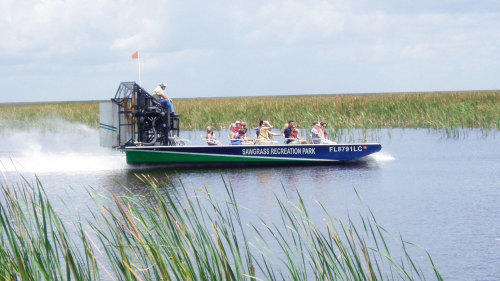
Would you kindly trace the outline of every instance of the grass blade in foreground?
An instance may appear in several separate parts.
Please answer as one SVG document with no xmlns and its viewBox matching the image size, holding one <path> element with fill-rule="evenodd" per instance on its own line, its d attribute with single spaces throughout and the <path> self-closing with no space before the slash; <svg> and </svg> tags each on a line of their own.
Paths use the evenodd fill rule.
<svg viewBox="0 0 500 281">
<path fill-rule="evenodd" d="M 129 193 L 125 196 L 110 195 L 106 204 L 113 203 L 111 207 L 103 205 L 96 199 L 98 210 L 93 212 L 88 224 L 75 223 L 69 226 L 53 209 L 39 182 L 36 187 L 27 184 L 19 185 L 15 188 L 1 186 L 0 209 L 0 277 L 4 280 L 101 280 L 101 276 L 106 280 L 427 280 L 418 264 L 412 259 L 407 249 L 413 245 L 402 240 L 402 257 L 392 257 L 390 253 L 385 231 L 375 220 L 374 216 L 361 216 L 358 224 L 349 219 L 345 222 L 325 212 L 324 224 L 316 225 L 299 193 L 293 195 L 299 199 L 296 203 L 287 198 L 275 197 L 281 213 L 281 221 L 272 223 L 260 218 L 259 224 L 244 222 L 240 214 L 244 210 L 238 203 L 229 184 L 223 181 L 227 192 L 227 200 L 217 200 L 206 190 L 178 194 L 175 188 L 164 189 L 167 184 L 151 177 L 142 176 L 145 186 L 141 195 Z M 429 256 L 429 272 L 434 271 L 434 279 L 443 280 Z"/>
</svg>

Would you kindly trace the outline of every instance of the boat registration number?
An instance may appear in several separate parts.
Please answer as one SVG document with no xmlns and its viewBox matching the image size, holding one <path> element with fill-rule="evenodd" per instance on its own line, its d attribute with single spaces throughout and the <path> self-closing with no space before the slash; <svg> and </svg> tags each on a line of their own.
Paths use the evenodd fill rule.
<svg viewBox="0 0 500 281">
<path fill-rule="evenodd" d="M 337 153 L 338 152 L 357 152 L 362 151 L 367 148 L 360 145 L 346 145 L 344 146 L 335 146 L 329 147 L 329 152 Z"/>
</svg>

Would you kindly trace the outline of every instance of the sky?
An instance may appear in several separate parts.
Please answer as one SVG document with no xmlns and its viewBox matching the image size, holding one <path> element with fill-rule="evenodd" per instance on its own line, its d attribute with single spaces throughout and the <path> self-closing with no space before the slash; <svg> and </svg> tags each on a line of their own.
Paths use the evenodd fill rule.
<svg viewBox="0 0 500 281">
<path fill-rule="evenodd" d="M 0 102 L 106 100 L 113 97 L 121 81 L 139 81 L 146 90 L 151 91 L 162 81 L 168 84 L 166 94 L 173 98 L 317 94 L 476 90 L 500 89 L 500 0 L 361 0 L 299 1 L 295 0 L 209 1 L 167 0 L 1 0 L 0 8 Z M 139 51 L 139 60 L 132 60 L 131 55 Z"/>
</svg>

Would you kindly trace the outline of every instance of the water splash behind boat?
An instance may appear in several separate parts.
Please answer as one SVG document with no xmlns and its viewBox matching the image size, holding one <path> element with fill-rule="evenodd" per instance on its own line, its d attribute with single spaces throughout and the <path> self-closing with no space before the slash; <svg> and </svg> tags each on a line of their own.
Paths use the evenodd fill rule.
<svg viewBox="0 0 500 281">
<path fill-rule="evenodd" d="M 395 159 L 392 155 L 386 152 L 377 152 L 370 156 L 370 157 L 378 162 L 385 162 L 394 161 Z"/>
<path fill-rule="evenodd" d="M 124 157 L 122 153 L 105 148 L 99 147 L 99 134 L 97 130 L 84 125 L 71 123 L 63 121 L 56 121 L 59 122 L 56 130 L 42 130 L 37 128 L 26 130 L 8 130 L 0 132 L 0 136 L 3 144 L 0 148 L 0 170 L 7 172 L 19 172 L 52 173 L 106 171 L 126 168 L 124 161 Z"/>
</svg>

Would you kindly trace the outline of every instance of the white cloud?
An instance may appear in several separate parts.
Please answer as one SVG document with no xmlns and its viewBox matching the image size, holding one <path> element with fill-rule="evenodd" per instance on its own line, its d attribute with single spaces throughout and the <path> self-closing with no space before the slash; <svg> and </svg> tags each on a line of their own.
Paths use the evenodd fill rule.
<svg viewBox="0 0 500 281">
<path fill-rule="evenodd" d="M 170 68 L 174 68 L 171 66 L 183 67 L 190 64 L 196 65 L 199 60 L 214 55 L 214 49 L 184 49 L 175 51 L 159 53 L 147 53 L 142 56 L 141 63 L 141 68 L 145 70 L 161 70 L 167 67 Z"/>
<path fill-rule="evenodd" d="M 124 38 L 116 38 L 113 43 L 111 47 L 113 49 L 129 49 L 127 50 L 141 49 L 141 47 L 143 47 L 141 43 L 144 39 L 144 37 L 142 33 L 137 33 L 139 34 L 134 34 L 128 37 Z"/>
<path fill-rule="evenodd" d="M 436 13 L 423 13 L 411 15 L 407 14 L 394 14 L 380 11 L 366 12 L 352 11 L 347 17 L 345 28 L 349 37 L 348 48 L 344 51 L 348 57 L 370 61 L 380 61 L 398 58 L 403 59 L 412 59 L 418 61 L 424 59 L 439 59 L 445 57 L 460 56 L 492 40 L 486 38 L 496 33 L 496 26 L 500 26 L 500 19 L 497 14 L 489 13 L 454 14 Z"/>
<path fill-rule="evenodd" d="M 346 1 L 341 0 L 335 1 L 311 1 L 282 0 L 278 1 L 267 1 L 259 5 L 250 6 L 245 4 L 225 12 L 235 22 L 237 31 L 244 42 L 249 43 L 260 43 L 276 41 L 283 42 L 287 44 L 293 44 L 306 42 L 310 40 L 315 40 L 328 38 L 342 32 L 344 28 L 344 14 L 347 7 Z"/>
<path fill-rule="evenodd" d="M 475 89 L 500 87 L 497 62 L 500 58 L 500 10 L 496 0 L 474 1 L 465 0 L 423 1 L 371 0 L 350 1 L 346 0 L 222 0 L 214 2 L 171 0 L 15 0 L 2 0 L 0 6 L 0 84 L 11 92 L 32 92 L 26 81 L 37 85 L 37 100 L 63 100 L 107 98 L 120 81 L 138 80 L 137 61 L 132 61 L 130 55 L 139 49 L 143 85 L 155 85 L 160 81 L 168 80 L 174 96 L 239 95 L 286 93 L 325 93 L 399 90 Z M 30 95 L 11 96 L 0 93 L 0 101 L 32 99 Z M 69 87 L 72 96 L 66 95 Z"/>
<path fill-rule="evenodd" d="M 154 33 L 153 29 L 162 27 L 161 22 L 163 9 L 155 9 L 155 1 L 147 3 L 139 10 L 135 2 L 123 0 L 119 1 L 109 0 L 25 0 L 21 1 L 11 0 L 5 0 L 0 3 L 0 27 L 2 38 L 0 42 L 0 50 L 12 53 L 18 53 L 32 50 L 36 50 L 48 53 L 67 53 L 76 52 L 97 46 L 102 48 L 115 47 L 122 47 L 129 48 L 133 45 L 148 39 Z"/>
</svg>

